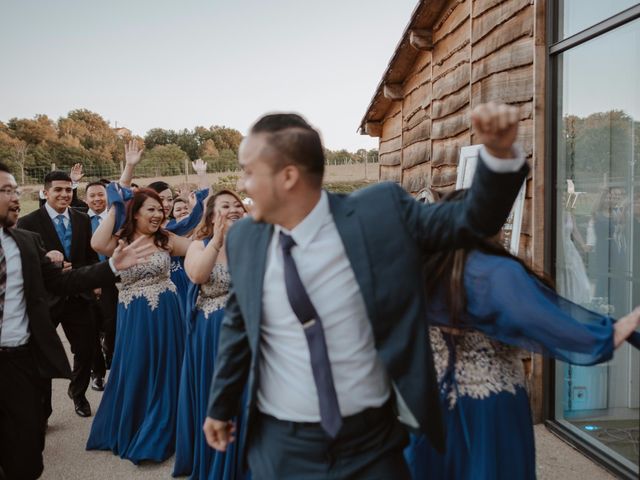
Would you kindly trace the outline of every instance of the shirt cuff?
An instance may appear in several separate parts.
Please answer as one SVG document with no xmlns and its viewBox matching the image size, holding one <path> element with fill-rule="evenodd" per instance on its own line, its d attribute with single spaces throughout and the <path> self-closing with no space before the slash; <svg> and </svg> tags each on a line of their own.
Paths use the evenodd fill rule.
<svg viewBox="0 0 640 480">
<path fill-rule="evenodd" d="M 484 146 L 481 147 L 480 153 L 480 157 L 486 166 L 495 173 L 511 173 L 519 171 L 525 163 L 525 157 L 524 152 L 519 145 L 515 145 L 511 148 L 514 155 L 512 159 L 500 159 L 488 153 L 488 152 Z"/>
<path fill-rule="evenodd" d="M 108 263 L 112 271 L 115 276 L 119 276 L 120 272 L 116 269 L 114 265 L 113 258 L 109 258 Z"/>
</svg>

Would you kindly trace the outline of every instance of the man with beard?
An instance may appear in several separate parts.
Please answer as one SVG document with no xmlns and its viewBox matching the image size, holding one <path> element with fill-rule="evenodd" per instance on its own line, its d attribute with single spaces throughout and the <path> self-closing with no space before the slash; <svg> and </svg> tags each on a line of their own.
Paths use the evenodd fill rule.
<svg viewBox="0 0 640 480">
<path fill-rule="evenodd" d="M 64 270 L 50 261 L 37 234 L 24 230 L 14 228 L 20 211 L 20 192 L 14 177 L 6 166 L 0 163 L 0 425 L 0 479 L 36 479 L 43 471 L 42 453 L 44 441 L 42 394 L 41 386 L 44 379 L 68 378 L 71 373 L 64 349 L 50 317 L 46 289 L 61 296 L 113 283 L 116 272 L 135 266 L 149 253 L 148 248 L 133 243 L 125 249 L 122 242 L 110 261 L 78 269 Z"/>
</svg>

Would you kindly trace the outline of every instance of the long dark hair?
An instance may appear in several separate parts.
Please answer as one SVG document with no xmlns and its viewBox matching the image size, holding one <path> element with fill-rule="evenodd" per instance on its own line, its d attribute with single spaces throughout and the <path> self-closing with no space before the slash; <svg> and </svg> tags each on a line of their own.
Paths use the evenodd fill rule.
<svg viewBox="0 0 640 480">
<path fill-rule="evenodd" d="M 429 255 L 424 262 L 424 278 L 427 297 L 434 297 L 442 287 L 444 289 L 446 306 L 447 304 L 451 324 L 455 326 L 460 325 L 462 318 L 467 307 L 467 301 L 464 283 L 464 275 L 466 263 L 469 254 L 475 250 L 491 255 L 509 258 L 517 262 L 531 275 L 535 276 L 547 286 L 553 288 L 552 282 L 544 276 L 536 274 L 519 258 L 513 255 L 499 243 L 492 239 L 485 238 L 475 240 L 469 247 L 452 250 L 446 250 Z M 455 201 L 460 200 L 464 197 L 466 190 L 456 190 L 445 195 L 441 201 Z"/>
<path fill-rule="evenodd" d="M 144 202 L 149 198 L 156 200 L 162 207 L 162 202 L 158 194 L 153 190 L 146 188 L 139 188 L 134 194 L 132 199 L 127 203 L 126 210 L 126 217 L 125 222 L 120 233 L 120 238 L 124 239 L 129 243 L 133 242 L 136 228 L 135 214 L 140 210 Z M 154 243 L 159 249 L 168 250 L 169 236 L 167 232 L 161 227 L 153 234 Z M 164 210 L 162 210 L 163 218 L 161 224 L 164 223 L 165 217 Z"/>
<path fill-rule="evenodd" d="M 218 197 L 224 194 L 233 196 L 242 206 L 246 214 L 247 210 L 246 207 L 237 193 L 227 189 L 223 189 L 208 197 L 205 204 L 205 208 L 203 216 L 194 233 L 194 239 L 201 240 L 213 236 L 213 217 L 215 213 L 215 202 Z"/>
</svg>

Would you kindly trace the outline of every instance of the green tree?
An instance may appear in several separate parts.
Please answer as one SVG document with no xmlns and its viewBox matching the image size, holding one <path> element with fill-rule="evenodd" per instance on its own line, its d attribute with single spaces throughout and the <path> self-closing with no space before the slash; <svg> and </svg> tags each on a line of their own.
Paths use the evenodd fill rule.
<svg viewBox="0 0 640 480">
<path fill-rule="evenodd" d="M 237 159 L 237 154 L 233 150 L 229 149 L 223 149 L 220 153 L 219 157 L 211 162 L 210 163 L 210 170 L 216 172 L 220 172 L 233 171 L 238 170 L 239 166 Z"/>
<path fill-rule="evenodd" d="M 12 131 L 14 136 L 30 145 L 42 145 L 57 143 L 58 136 L 55 124 L 45 115 L 36 115 L 35 119 L 21 119 L 13 118 L 7 123 L 7 127 Z"/>
<path fill-rule="evenodd" d="M 206 139 L 202 144 L 199 151 L 200 158 L 206 161 L 214 161 L 220 157 L 220 154 L 213 140 L 211 139 Z"/>
<path fill-rule="evenodd" d="M 192 132 L 187 129 L 182 129 L 177 135 L 176 143 L 189 157 L 192 160 L 199 158 L 199 152 L 200 146 L 197 139 L 196 135 Z"/>
<path fill-rule="evenodd" d="M 169 145 L 157 145 L 150 150 L 145 152 L 139 165 L 136 169 L 136 175 L 143 176 L 163 176 L 178 175 L 183 173 L 185 161 L 189 156 L 177 145 L 171 144 Z"/>
<path fill-rule="evenodd" d="M 177 133 L 172 130 L 168 130 L 160 128 L 153 128 L 147 132 L 144 138 L 145 148 L 149 150 L 158 145 L 162 145 L 177 144 Z"/>
</svg>

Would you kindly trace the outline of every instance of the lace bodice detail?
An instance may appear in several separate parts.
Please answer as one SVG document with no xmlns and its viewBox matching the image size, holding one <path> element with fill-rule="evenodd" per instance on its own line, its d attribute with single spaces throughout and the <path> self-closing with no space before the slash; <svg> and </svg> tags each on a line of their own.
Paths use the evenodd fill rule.
<svg viewBox="0 0 640 480">
<path fill-rule="evenodd" d="M 458 396 L 468 396 L 475 399 L 482 399 L 494 394 L 505 391 L 515 394 L 517 385 L 524 387 L 525 381 L 524 370 L 521 358 L 521 350 L 492 339 L 479 331 L 471 330 L 455 336 L 455 351 L 454 355 L 455 369 L 455 386 L 450 378 L 443 382 L 448 370 L 450 358 L 450 348 L 441 329 L 437 327 L 430 327 L 429 332 L 439 384 L 442 388 L 441 393 L 446 395 L 450 410 L 455 406 Z"/>
<path fill-rule="evenodd" d="M 169 253 L 164 251 L 159 251 L 152 254 L 146 263 L 140 264 L 123 271 L 120 273 L 121 281 L 119 297 L 120 302 L 126 307 L 136 298 L 143 297 L 147 300 L 152 310 L 158 307 L 160 294 L 168 290 L 176 293 L 176 287 L 170 279 L 170 267 L 171 261 Z"/>
<path fill-rule="evenodd" d="M 213 268 L 208 281 L 201 285 L 199 294 L 196 303 L 196 308 L 202 311 L 207 316 L 219 309 L 224 308 L 228 297 L 230 282 L 230 275 L 225 265 L 219 264 L 215 264 Z"/>
</svg>

